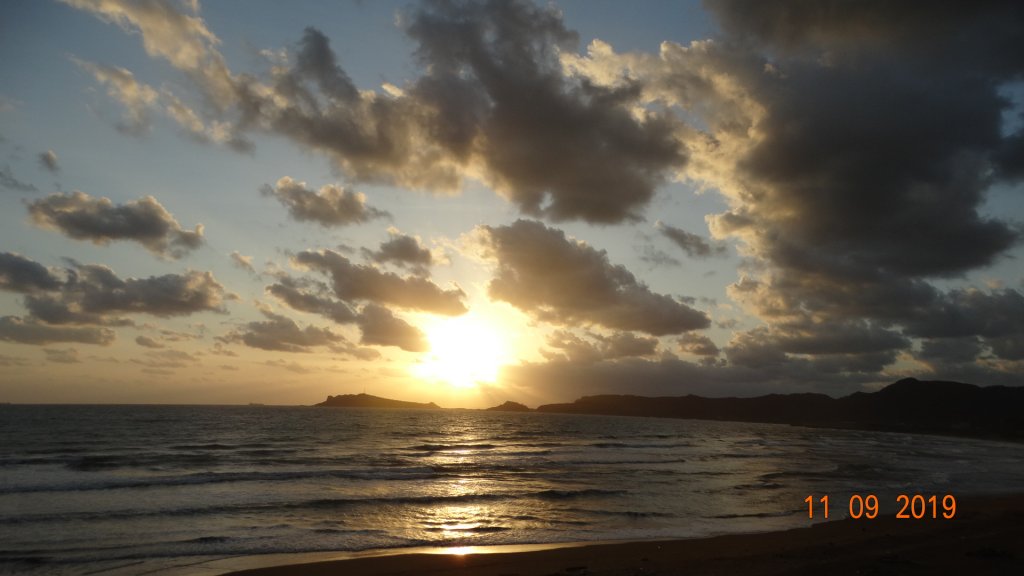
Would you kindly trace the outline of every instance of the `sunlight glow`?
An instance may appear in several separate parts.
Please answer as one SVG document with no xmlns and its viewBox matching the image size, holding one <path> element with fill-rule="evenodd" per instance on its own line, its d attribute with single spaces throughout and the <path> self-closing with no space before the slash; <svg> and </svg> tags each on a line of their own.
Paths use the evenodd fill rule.
<svg viewBox="0 0 1024 576">
<path fill-rule="evenodd" d="M 502 332 L 497 325 L 480 316 L 470 313 L 459 317 L 442 319 L 423 327 L 431 347 L 422 360 L 411 368 L 412 373 L 421 379 L 446 382 L 458 388 L 468 388 L 481 383 L 495 383 L 502 365 L 510 361 L 509 346 Z"/>
</svg>

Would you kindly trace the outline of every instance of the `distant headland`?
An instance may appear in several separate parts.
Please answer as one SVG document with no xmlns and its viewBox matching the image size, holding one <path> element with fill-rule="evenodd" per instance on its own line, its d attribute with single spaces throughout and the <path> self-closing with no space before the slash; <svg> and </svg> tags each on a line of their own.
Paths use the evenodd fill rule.
<svg viewBox="0 0 1024 576">
<path fill-rule="evenodd" d="M 440 407 L 433 402 L 425 403 L 420 403 L 388 399 L 362 393 L 360 394 L 353 394 L 333 396 L 328 396 L 326 400 L 314 405 L 320 407 L 376 408 L 422 409 L 440 409 Z"/>
</svg>

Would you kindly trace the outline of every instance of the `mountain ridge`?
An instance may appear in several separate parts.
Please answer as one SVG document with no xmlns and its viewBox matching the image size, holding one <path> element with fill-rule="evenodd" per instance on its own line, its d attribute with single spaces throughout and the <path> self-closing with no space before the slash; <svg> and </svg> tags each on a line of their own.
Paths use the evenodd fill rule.
<svg viewBox="0 0 1024 576">
<path fill-rule="evenodd" d="M 694 395 L 651 397 L 628 395 L 604 395 L 584 396 L 571 403 L 558 403 L 539 406 L 537 412 L 661 417 L 791 424 L 818 427 L 941 434 L 1024 440 L 1024 388 L 1000 386 L 981 387 L 973 384 L 945 381 L 923 381 L 912 378 L 905 378 L 874 392 L 857 392 L 839 399 L 818 393 L 774 394 L 749 398 L 708 398 Z"/>
</svg>

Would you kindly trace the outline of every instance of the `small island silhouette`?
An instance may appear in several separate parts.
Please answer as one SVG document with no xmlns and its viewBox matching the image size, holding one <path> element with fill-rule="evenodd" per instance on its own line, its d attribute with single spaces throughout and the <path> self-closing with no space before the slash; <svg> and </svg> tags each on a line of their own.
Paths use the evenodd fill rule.
<svg viewBox="0 0 1024 576">
<path fill-rule="evenodd" d="M 436 410 L 441 408 L 433 402 L 425 403 L 420 403 L 396 400 L 379 397 L 363 393 L 332 396 L 328 396 L 325 401 L 314 405 L 320 407 L 374 408 L 422 409 L 432 409 Z"/>
</svg>

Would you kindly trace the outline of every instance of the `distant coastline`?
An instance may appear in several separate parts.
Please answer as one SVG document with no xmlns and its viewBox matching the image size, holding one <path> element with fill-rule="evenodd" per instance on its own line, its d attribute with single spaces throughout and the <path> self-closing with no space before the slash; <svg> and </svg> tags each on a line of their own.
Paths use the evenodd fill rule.
<svg viewBox="0 0 1024 576">
<path fill-rule="evenodd" d="M 661 417 L 748 422 L 775 423 L 819 427 L 948 435 L 1024 441 L 1024 388 L 997 386 L 987 387 L 948 381 L 923 381 L 906 377 L 874 393 L 859 392 L 840 398 L 833 398 L 823 394 L 774 394 L 751 398 L 707 398 L 693 395 L 678 397 L 647 397 L 623 395 L 586 396 L 567 404 L 551 404 L 538 407 L 537 412 Z"/>
<path fill-rule="evenodd" d="M 822 394 L 773 394 L 749 398 L 710 398 L 692 395 L 672 397 L 649 397 L 630 395 L 598 395 L 581 397 L 573 402 L 542 405 L 534 410 L 512 400 L 485 410 L 490 411 L 609 415 L 789 424 L 813 427 L 918 433 L 1024 441 L 1024 388 L 999 386 L 985 387 L 965 383 L 942 381 L 923 381 L 907 377 L 872 393 L 858 392 L 838 399 Z M 442 409 L 432 402 L 420 403 L 382 398 L 366 394 L 330 396 L 316 406 L 369 408 Z"/>
</svg>

